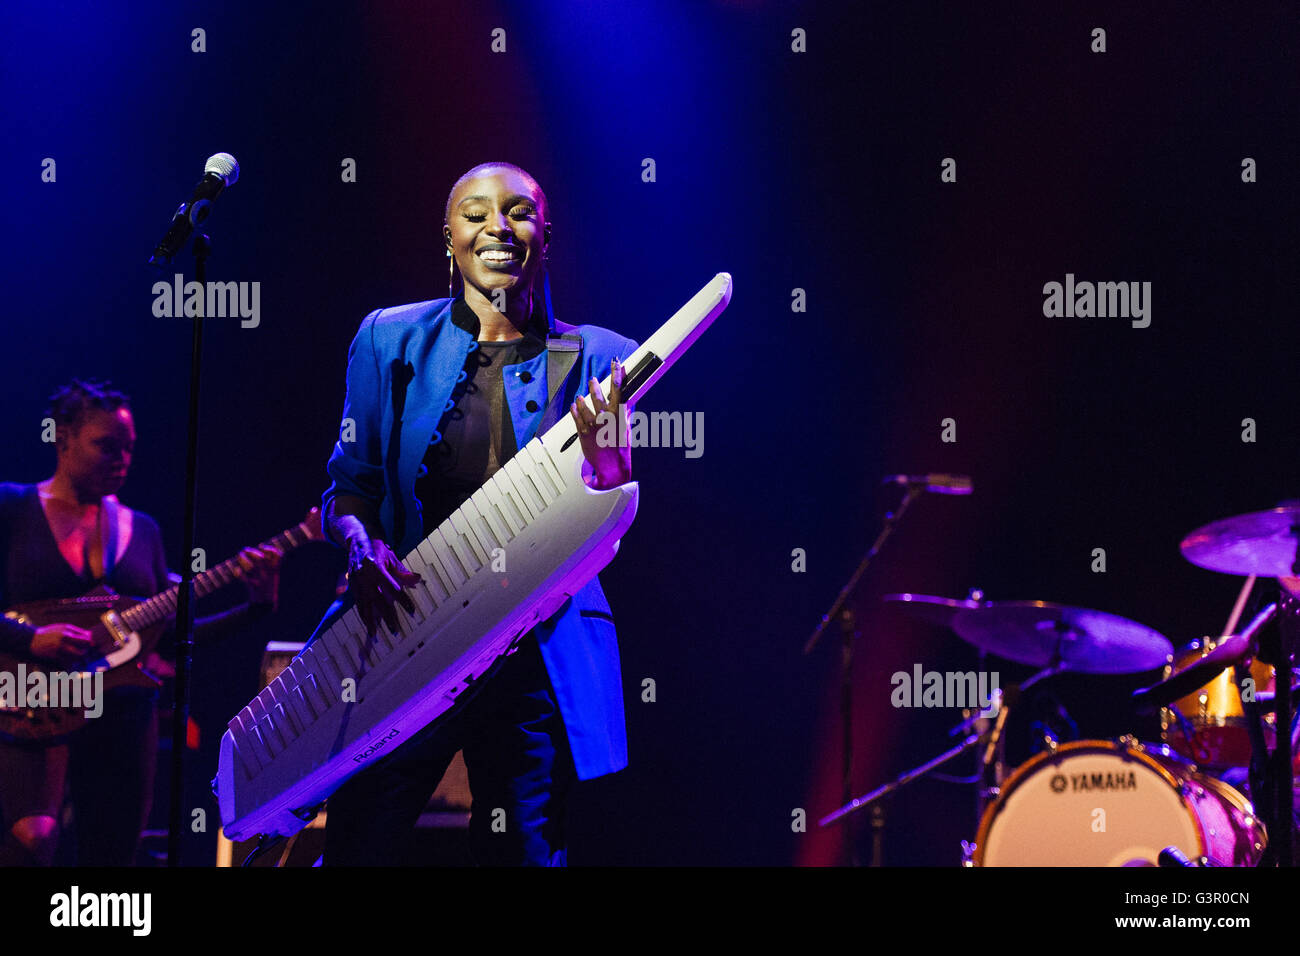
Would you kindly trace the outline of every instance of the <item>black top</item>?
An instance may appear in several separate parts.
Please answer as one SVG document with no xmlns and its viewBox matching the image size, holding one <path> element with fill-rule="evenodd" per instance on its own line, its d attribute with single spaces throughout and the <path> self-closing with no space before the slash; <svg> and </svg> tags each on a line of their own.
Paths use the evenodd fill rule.
<svg viewBox="0 0 1300 956">
<path fill-rule="evenodd" d="M 478 347 L 467 355 L 464 367 L 466 378 L 452 390 L 451 407 L 446 411 L 427 450 L 415 484 L 415 497 L 422 505 L 423 533 L 426 537 L 518 451 L 512 419 L 505 397 L 503 371 L 506 367 L 534 359 L 546 349 L 545 342 L 528 332 L 521 338 L 505 342 L 478 341 Z M 453 304 L 453 320 L 462 325 L 469 324 L 463 312 L 473 313 L 460 297 Z M 477 317 L 471 324 L 477 329 Z"/>
<path fill-rule="evenodd" d="M 126 550 L 105 579 L 92 579 L 88 565 L 82 575 L 76 574 L 61 553 L 40 502 L 37 485 L 0 483 L 0 611 L 29 602 L 78 596 L 105 582 L 120 594 L 145 599 L 169 587 L 165 556 L 160 531 L 153 519 L 137 511 L 132 513 L 132 532 Z M 30 645 L 30 635 L 11 628 L 0 627 L 0 648 L 16 653 L 25 653 Z"/>
</svg>

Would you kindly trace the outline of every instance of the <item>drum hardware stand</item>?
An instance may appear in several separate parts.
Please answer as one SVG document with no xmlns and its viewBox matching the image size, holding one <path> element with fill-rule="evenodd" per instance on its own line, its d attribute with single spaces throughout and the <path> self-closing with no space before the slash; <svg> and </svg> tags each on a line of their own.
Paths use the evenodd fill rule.
<svg viewBox="0 0 1300 956">
<path fill-rule="evenodd" d="M 1251 759 L 1248 774 L 1249 788 L 1256 813 L 1263 821 L 1270 838 L 1258 866 L 1294 867 L 1295 824 L 1293 813 L 1293 732 L 1294 692 L 1283 690 L 1292 686 L 1293 629 L 1296 620 L 1297 602 L 1284 590 L 1278 602 L 1265 607 L 1242 631 L 1251 634 L 1251 646 L 1247 655 L 1233 665 L 1234 680 L 1239 689 L 1250 674 L 1246 661 L 1257 656 L 1258 631 L 1276 615 L 1279 619 L 1280 646 L 1275 669 L 1273 704 L 1276 725 L 1274 749 L 1270 755 L 1263 731 L 1263 702 L 1257 693 L 1251 701 L 1241 700 L 1251 747 Z"/>
<path fill-rule="evenodd" d="M 1005 736 L 996 743 L 996 758 L 992 767 L 991 780 L 988 767 L 981 765 L 978 769 L 974 779 L 976 786 L 974 806 L 974 815 L 977 822 L 981 818 L 987 803 L 997 798 L 1003 778 L 1003 772 L 1005 761 Z M 994 727 L 996 720 L 983 715 L 983 711 L 976 711 L 972 714 L 967 712 L 967 720 L 950 732 L 950 736 L 971 725 L 981 735 L 981 739 L 988 739 Z M 1003 706 L 1001 688 L 991 691 L 990 696 L 997 695 L 997 713 L 1001 713 Z M 985 656 L 982 652 L 980 657 L 982 668 Z M 963 841 L 964 854 L 967 841 Z M 969 845 L 973 853 L 974 843 Z"/>
<path fill-rule="evenodd" d="M 1019 703 L 1020 694 L 1042 680 L 1066 669 L 1058 662 L 1035 674 L 1021 685 L 1012 684 L 998 691 L 999 702 L 996 719 L 986 738 L 986 743 L 979 770 L 980 781 L 977 790 L 973 833 L 977 832 L 989 805 L 999 797 L 1004 776 L 1005 760 L 1005 724 L 1012 708 Z M 972 857 L 977 848 L 975 841 L 962 840 L 962 866 L 973 866 Z M 1054 740 L 1050 749 L 1056 749 Z"/>
<path fill-rule="evenodd" d="M 1210 759 L 1210 754 L 1197 732 L 1195 727 L 1192 723 L 1173 702 L 1164 706 L 1176 719 L 1187 746 L 1198 764 L 1203 764 Z"/>
<path fill-rule="evenodd" d="M 1167 710 L 1174 716 L 1184 736 L 1189 742 L 1196 739 L 1196 733 L 1194 725 L 1191 722 L 1173 702 L 1165 706 Z"/>
<path fill-rule="evenodd" d="M 832 607 L 824 616 L 804 646 L 803 654 L 810 654 L 817 644 L 823 632 L 832 620 L 837 620 L 841 629 L 840 706 L 842 744 L 841 799 L 847 803 L 852 797 L 852 758 L 853 754 L 852 713 L 852 668 L 855 639 L 860 636 L 852 611 L 844 605 L 873 560 L 901 521 L 910 505 L 925 490 L 923 485 L 909 484 L 898 508 L 884 515 L 881 531 L 851 577 L 839 593 Z M 874 808 L 872 816 L 872 865 L 881 865 L 883 852 L 884 808 Z M 853 831 L 851 827 L 846 841 L 849 866 L 859 865 Z"/>
<path fill-rule="evenodd" d="M 1258 697 L 1241 703 L 1246 716 L 1246 726 L 1251 746 L 1251 757 L 1248 772 L 1248 786 L 1257 815 L 1262 809 L 1266 831 L 1271 832 L 1276 824 L 1269 792 L 1266 788 L 1266 780 L 1268 773 L 1268 750 L 1263 731 L 1262 709 Z M 1250 673 L 1244 659 L 1234 666 L 1234 678 L 1239 689 Z M 1264 859 L 1268 859 L 1268 852 L 1266 848 Z M 1257 800 L 1256 795 L 1264 799 Z"/>
<path fill-rule="evenodd" d="M 871 811 L 872 848 L 870 866 L 878 868 L 884 866 L 883 853 L 883 843 L 885 824 L 885 813 L 882 804 L 877 803 L 872 806 Z"/>
<path fill-rule="evenodd" d="M 978 769 L 979 782 L 976 793 L 975 816 L 976 828 L 988 804 L 998 796 L 1002 782 L 1005 757 L 1005 724 L 1011 705 L 1006 699 L 1007 693 L 1014 695 L 1017 691 L 1011 687 L 1006 692 L 998 688 L 997 695 L 998 701 L 996 714 L 984 737 L 985 745 Z"/>
<path fill-rule="evenodd" d="M 1263 709 L 1258 694 L 1250 701 L 1242 701 L 1252 753 L 1248 776 L 1252 800 L 1257 815 L 1263 819 L 1269 840 L 1258 866 L 1294 867 L 1294 847 L 1292 733 L 1281 729 L 1291 727 L 1293 707 L 1290 628 L 1294 619 L 1295 604 L 1284 589 L 1278 603 L 1268 605 L 1247 626 L 1244 632 L 1252 632 L 1250 652 L 1234 665 L 1234 679 L 1239 689 L 1250 672 L 1245 661 L 1257 655 L 1258 631 L 1275 616 L 1279 617 L 1280 647 L 1275 669 L 1273 704 L 1276 725 L 1274 750 L 1270 755 L 1263 732 Z"/>
<path fill-rule="evenodd" d="M 1295 645 L 1295 631 L 1300 625 L 1300 600 L 1279 582 L 1281 594 L 1277 602 L 1264 609 L 1246 628 L 1257 632 L 1273 615 L 1278 617 L 1279 645 L 1275 669 L 1273 703 L 1275 718 L 1274 749 L 1270 756 L 1262 731 L 1262 708 L 1258 699 L 1243 703 L 1243 708 L 1250 717 L 1248 723 L 1252 752 L 1249 778 L 1257 813 L 1263 816 L 1269 840 L 1259 866 L 1295 867 L 1294 769 L 1293 765 L 1294 745 L 1293 715 L 1295 711 L 1292 657 Z M 1241 687 L 1243 665 L 1239 661 L 1234 670 L 1234 677 Z M 1292 568 L 1293 573 L 1300 574 L 1300 542 Z M 1292 533 L 1300 537 L 1300 527 L 1292 527 Z M 1257 635 L 1252 635 L 1252 643 L 1257 642 Z"/>
<path fill-rule="evenodd" d="M 975 784 L 974 815 L 977 827 L 987 803 L 997 798 L 1004 777 L 1005 757 L 1005 736 L 999 733 L 995 743 L 995 757 L 991 766 L 982 760 L 972 778 L 943 777 L 949 782 Z M 996 687 L 990 690 L 990 706 L 994 706 L 994 714 L 992 718 L 984 714 L 983 710 L 963 709 L 963 721 L 947 733 L 951 737 L 972 729 L 979 734 L 982 741 L 988 741 L 994 731 L 997 718 L 1003 711 L 1003 690 Z M 978 657 L 979 670 L 986 672 L 988 654 L 981 650 Z M 968 595 L 968 600 L 981 600 L 984 593 L 978 589 L 972 589 Z M 962 841 L 964 853 L 968 841 Z M 969 849 L 975 850 L 972 842 Z"/>
<path fill-rule="evenodd" d="M 1019 694 L 1041 680 L 1065 669 L 1058 665 L 1042 670 L 1020 685 L 1009 685 L 1001 691 L 997 718 L 986 733 L 971 733 L 960 743 L 923 764 L 906 772 L 894 780 L 860 797 L 851 799 L 831 813 L 819 820 L 819 826 L 825 827 L 868 806 L 875 807 L 882 798 L 926 775 L 946 763 L 982 744 L 984 750 L 981 759 L 981 793 L 988 786 L 990 769 L 997 766 L 993 758 L 1004 744 L 1003 730 L 1010 711 L 1018 702 Z M 974 852 L 974 845 L 963 840 L 963 856 Z M 960 724 L 958 730 L 971 725 L 977 716 Z M 991 790 L 997 791 L 997 784 Z"/>
<path fill-rule="evenodd" d="M 1295 645 L 1295 631 L 1300 628 L 1300 602 L 1284 586 L 1279 601 L 1279 652 L 1275 667 L 1275 689 L 1274 700 L 1276 727 L 1273 760 L 1275 765 L 1273 806 L 1278 827 L 1276 844 L 1270 838 L 1269 847 L 1277 846 L 1277 865 L 1283 867 L 1295 866 L 1294 784 L 1292 733 L 1293 695 L 1293 670 L 1292 657 Z M 1300 544 L 1292 568 L 1293 574 L 1300 574 Z M 1300 538 L 1300 526 L 1291 530 Z"/>
</svg>

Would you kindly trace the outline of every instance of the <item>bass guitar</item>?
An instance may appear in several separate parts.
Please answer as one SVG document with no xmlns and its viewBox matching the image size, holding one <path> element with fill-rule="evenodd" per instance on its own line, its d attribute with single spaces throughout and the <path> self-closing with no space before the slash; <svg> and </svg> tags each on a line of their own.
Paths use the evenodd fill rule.
<svg viewBox="0 0 1300 956">
<path fill-rule="evenodd" d="M 91 647 L 85 661 L 62 668 L 54 662 L 0 652 L 0 736 L 11 740 L 53 742 L 82 729 L 88 717 L 82 706 L 46 706 L 50 702 L 66 701 L 69 695 L 50 693 L 53 688 L 71 689 L 75 682 L 87 682 L 102 672 L 102 691 L 123 687 L 158 688 L 164 680 L 144 665 L 176 613 L 179 584 L 144 600 L 120 595 L 104 584 L 79 597 L 31 602 L 9 609 L 4 616 L 34 628 L 61 623 L 79 626 L 91 633 Z M 318 508 L 312 508 L 303 521 L 262 543 L 260 547 L 275 546 L 285 553 L 310 541 L 324 540 Z M 236 581 L 243 572 L 237 556 L 193 576 L 195 598 L 206 596 Z M 29 689 L 43 690 L 45 699 L 33 705 Z"/>
</svg>

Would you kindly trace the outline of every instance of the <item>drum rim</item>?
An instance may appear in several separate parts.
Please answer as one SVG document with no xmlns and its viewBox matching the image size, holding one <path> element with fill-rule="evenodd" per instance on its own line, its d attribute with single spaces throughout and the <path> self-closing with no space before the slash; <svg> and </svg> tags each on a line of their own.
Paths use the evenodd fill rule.
<svg viewBox="0 0 1300 956">
<path fill-rule="evenodd" d="M 1192 824 L 1197 840 L 1197 858 L 1206 855 L 1205 837 L 1200 819 L 1182 796 L 1182 782 L 1149 752 L 1149 747 L 1166 745 L 1119 739 L 1099 738 L 1067 742 L 1033 756 L 1014 770 L 999 789 L 998 797 L 985 808 L 976 835 L 976 846 L 971 858 L 973 866 L 982 867 L 989 828 L 1000 813 L 1005 803 L 1025 779 L 1041 765 L 1074 750 L 1095 750 L 1130 754 L 1153 769 L 1163 780 L 1179 794 L 1183 810 Z M 1196 772 L 1196 765 L 1177 754 L 1172 757 L 1161 755 L 1165 759 L 1182 760 L 1189 764 L 1191 774 Z"/>
<path fill-rule="evenodd" d="M 1252 800 L 1234 786 L 1210 774 L 1200 772 L 1194 782 L 1214 792 L 1226 800 L 1236 809 L 1249 815 L 1259 830 L 1263 846 L 1267 847 L 1267 835 L 1264 822 L 1255 811 Z"/>
</svg>

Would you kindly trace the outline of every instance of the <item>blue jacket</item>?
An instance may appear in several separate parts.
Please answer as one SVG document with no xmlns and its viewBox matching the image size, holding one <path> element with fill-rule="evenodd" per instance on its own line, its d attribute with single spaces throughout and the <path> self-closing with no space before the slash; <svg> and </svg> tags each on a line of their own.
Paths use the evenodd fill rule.
<svg viewBox="0 0 1300 956">
<path fill-rule="evenodd" d="M 375 502 L 390 545 L 398 555 L 406 555 L 422 541 L 423 517 L 413 489 L 428 446 L 440 439 L 436 427 L 454 403 L 450 396 L 469 352 L 477 348 L 477 328 L 458 322 L 448 298 L 376 310 L 364 319 L 349 349 L 344 426 L 351 420 L 353 441 L 337 441 L 326 468 L 332 483 L 321 499 L 323 514 L 336 494 L 350 494 Z M 628 764 L 619 656 L 613 618 L 598 579 L 593 579 L 554 615 L 534 629 L 567 731 L 578 778 L 587 779 L 618 771 Z M 520 449 L 532 438 L 542 422 L 548 396 L 546 350 L 531 360 L 503 368 L 505 396 Z M 603 381 L 615 356 L 627 361 L 638 343 L 595 325 L 571 326 L 556 322 L 557 332 L 581 335 L 584 347 L 565 388 L 564 413 L 577 396 L 587 396 L 590 377 Z"/>
</svg>

